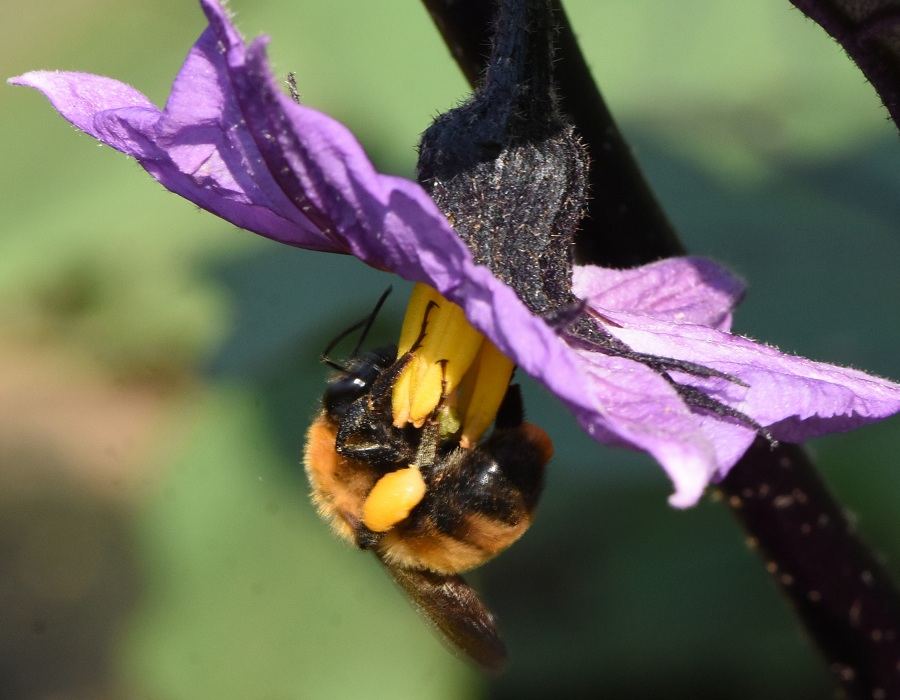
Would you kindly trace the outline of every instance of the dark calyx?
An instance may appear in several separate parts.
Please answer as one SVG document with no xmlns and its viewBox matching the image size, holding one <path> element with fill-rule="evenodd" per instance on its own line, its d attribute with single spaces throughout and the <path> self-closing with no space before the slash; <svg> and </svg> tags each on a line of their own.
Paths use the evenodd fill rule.
<svg viewBox="0 0 900 700">
<path fill-rule="evenodd" d="M 485 75 L 473 96 L 465 104 L 438 117 L 422 136 L 417 177 L 473 253 L 476 261 L 491 268 L 495 275 L 514 288 L 529 308 L 542 316 L 576 300 L 571 294 L 572 245 L 587 197 L 587 157 L 584 148 L 560 112 L 552 77 L 553 27 L 550 6 L 543 0 L 536 2 L 503 2 L 496 25 L 493 50 Z"/>
<path fill-rule="evenodd" d="M 472 252 L 476 262 L 489 267 L 496 276 L 512 287 L 532 312 L 546 319 L 570 344 L 640 362 L 666 378 L 691 408 L 739 421 L 772 441 L 772 437 L 759 423 L 701 391 L 678 383 L 668 374 L 673 371 L 704 378 L 715 377 L 742 384 L 736 377 L 694 363 L 635 352 L 606 332 L 582 311 L 584 304 L 571 293 L 574 239 L 588 200 L 588 160 L 586 150 L 561 110 L 553 77 L 555 22 L 549 0 L 500 0 L 488 66 L 473 96 L 460 106 L 439 116 L 423 135 L 419 146 L 418 178 Z"/>
</svg>

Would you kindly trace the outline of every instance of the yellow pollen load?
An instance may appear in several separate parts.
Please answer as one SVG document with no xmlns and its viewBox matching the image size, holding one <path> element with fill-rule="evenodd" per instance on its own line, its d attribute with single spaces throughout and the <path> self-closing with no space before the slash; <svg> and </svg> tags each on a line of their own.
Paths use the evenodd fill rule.
<svg viewBox="0 0 900 700">
<path fill-rule="evenodd" d="M 368 529 L 374 532 L 385 532 L 407 517 L 412 509 L 421 501 L 425 494 L 426 486 L 420 470 L 415 466 L 387 473 L 379 479 L 368 495 L 363 507 L 363 522 Z"/>
<path fill-rule="evenodd" d="M 404 321 L 398 346 L 398 358 L 412 349 L 414 356 L 394 384 L 392 404 L 395 425 L 400 426 L 410 423 L 420 428 L 438 406 L 446 392 L 450 404 L 454 403 L 454 394 L 461 380 L 472 364 L 483 341 L 483 336 L 470 325 L 459 307 L 443 298 L 435 289 L 419 283 L 414 288 Z"/>
<path fill-rule="evenodd" d="M 419 428 L 438 409 L 437 418 L 441 427 L 441 439 L 450 437 L 458 431 L 461 446 L 468 449 L 475 445 L 493 421 L 509 385 L 515 365 L 488 340 L 470 325 L 459 307 L 443 298 L 435 289 L 418 283 L 412 293 L 398 344 L 398 358 L 412 350 L 413 357 L 395 383 L 392 398 L 394 425 L 401 427 L 409 422 Z"/>
</svg>

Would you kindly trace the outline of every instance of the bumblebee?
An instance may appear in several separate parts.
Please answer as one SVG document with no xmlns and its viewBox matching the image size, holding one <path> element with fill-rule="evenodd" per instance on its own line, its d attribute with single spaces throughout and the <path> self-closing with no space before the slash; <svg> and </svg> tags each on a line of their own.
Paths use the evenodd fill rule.
<svg viewBox="0 0 900 700">
<path fill-rule="evenodd" d="M 398 375 L 414 356 L 415 348 L 396 359 L 395 347 L 386 347 L 352 358 L 329 383 L 323 396 L 322 409 L 308 432 L 304 464 L 312 487 L 312 499 L 321 515 L 341 537 L 361 549 L 372 551 L 419 611 L 459 650 L 485 669 L 500 670 L 506 663 L 506 650 L 492 614 L 459 574 L 485 562 L 516 541 L 530 525 L 543 485 L 544 468 L 553 453 L 552 442 L 542 429 L 524 421 L 521 395 L 516 385 L 509 386 L 489 437 L 469 450 L 455 440 L 441 435 L 440 406 L 421 428 L 394 425 L 391 408 L 391 392 Z"/>
</svg>

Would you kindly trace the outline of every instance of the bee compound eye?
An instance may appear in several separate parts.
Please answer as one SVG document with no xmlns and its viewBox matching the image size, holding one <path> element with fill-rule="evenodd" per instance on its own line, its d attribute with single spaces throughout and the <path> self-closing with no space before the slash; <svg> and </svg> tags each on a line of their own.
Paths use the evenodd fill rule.
<svg viewBox="0 0 900 700">
<path fill-rule="evenodd" d="M 410 511 L 423 499 L 427 487 L 420 470 L 414 466 L 386 473 L 373 487 L 364 504 L 363 511 L 363 522 L 367 528 L 374 532 L 384 532 L 409 516 Z"/>
<path fill-rule="evenodd" d="M 345 415 L 351 404 L 371 390 L 372 386 L 392 363 L 397 350 L 391 346 L 368 352 L 350 362 L 340 375 L 330 380 L 323 395 L 323 407 L 328 415 L 338 420 Z"/>
<path fill-rule="evenodd" d="M 367 392 L 369 384 L 365 379 L 358 376 L 348 375 L 339 377 L 330 382 L 323 395 L 323 406 L 327 414 L 336 418 L 342 417 L 352 403 Z"/>
</svg>

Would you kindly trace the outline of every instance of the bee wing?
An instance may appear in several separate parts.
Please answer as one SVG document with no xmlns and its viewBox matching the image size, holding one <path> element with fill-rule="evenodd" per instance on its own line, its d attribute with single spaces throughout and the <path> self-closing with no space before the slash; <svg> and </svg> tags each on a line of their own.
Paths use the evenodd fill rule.
<svg viewBox="0 0 900 700">
<path fill-rule="evenodd" d="M 461 576 L 441 574 L 425 570 L 401 568 L 381 561 L 393 580 L 397 583 L 420 613 L 441 632 L 452 645 L 486 670 L 498 673 L 507 663 L 507 651 L 495 623 L 494 617 L 481 600 L 477 593 Z"/>
</svg>

